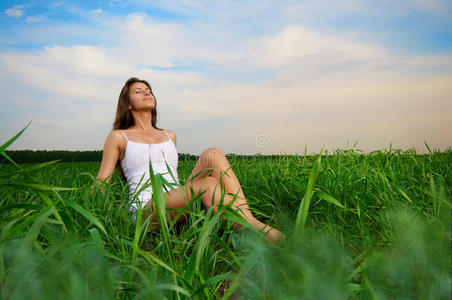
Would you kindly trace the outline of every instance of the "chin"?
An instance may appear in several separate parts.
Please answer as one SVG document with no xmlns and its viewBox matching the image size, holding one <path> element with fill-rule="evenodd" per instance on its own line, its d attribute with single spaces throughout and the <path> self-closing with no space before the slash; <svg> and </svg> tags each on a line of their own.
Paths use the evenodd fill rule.
<svg viewBox="0 0 452 300">
<path fill-rule="evenodd" d="M 148 103 L 150 104 L 145 105 L 144 108 L 147 109 L 151 110 L 151 111 L 155 109 L 155 108 L 154 104 Z"/>
</svg>

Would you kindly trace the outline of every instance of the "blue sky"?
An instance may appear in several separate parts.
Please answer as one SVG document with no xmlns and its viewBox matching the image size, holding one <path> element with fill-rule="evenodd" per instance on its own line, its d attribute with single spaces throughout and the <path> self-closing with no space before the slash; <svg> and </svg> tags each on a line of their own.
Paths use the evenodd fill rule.
<svg viewBox="0 0 452 300">
<path fill-rule="evenodd" d="M 421 152 L 425 151 L 424 141 L 433 147 L 444 149 L 451 146 L 452 132 L 452 2 L 440 0 L 362 1 L 137 1 L 1 1 L 0 6 L 0 91 L 3 110 L 0 116 L 1 140 L 5 141 L 31 120 L 32 124 L 11 149 L 101 149 L 113 121 L 118 94 L 127 77 L 138 76 L 152 83 L 158 102 L 158 126 L 177 131 L 179 152 L 199 153 L 209 146 L 217 146 L 227 153 L 304 153 L 305 145 L 309 152 L 318 152 L 325 143 L 329 150 L 344 149 L 358 141 L 357 148 L 367 151 L 388 148 L 391 142 L 395 148 L 407 149 L 413 147 Z"/>
</svg>

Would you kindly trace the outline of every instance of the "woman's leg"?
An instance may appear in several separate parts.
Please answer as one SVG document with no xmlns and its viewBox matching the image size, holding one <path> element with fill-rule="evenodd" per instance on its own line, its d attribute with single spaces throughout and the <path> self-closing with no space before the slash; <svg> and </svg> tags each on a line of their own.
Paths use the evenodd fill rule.
<svg viewBox="0 0 452 300">
<path fill-rule="evenodd" d="M 225 192 L 237 195 L 237 199 L 235 201 L 237 208 L 241 210 L 243 216 L 250 221 L 250 223 L 254 222 L 264 227 L 264 224 L 256 219 L 252 214 L 250 210 L 241 186 L 227 159 L 220 149 L 215 147 L 211 147 L 204 151 L 200 156 L 192 172 L 187 181 L 201 179 L 207 176 L 211 172 L 212 172 L 210 176 L 215 178 L 219 182 L 221 182 Z M 213 169 L 215 170 L 207 170 L 201 173 L 201 171 L 207 168 Z"/>
<path fill-rule="evenodd" d="M 219 183 L 221 178 L 222 185 L 226 193 L 237 194 L 238 198 L 245 199 L 245 196 L 238 180 L 227 159 L 220 149 L 215 147 L 211 147 L 204 151 L 200 156 L 192 172 L 187 181 L 201 179 L 207 176 L 211 172 L 212 172 L 210 176 L 215 177 Z M 206 168 L 212 168 L 215 170 L 207 170 L 198 175 L 196 178 L 194 176 Z M 249 210 L 246 203 L 245 201 L 246 209 Z"/>
<path fill-rule="evenodd" d="M 166 207 L 175 209 L 177 210 L 169 210 L 171 218 L 175 218 L 181 208 L 182 210 L 192 198 L 201 191 L 205 191 L 205 193 L 201 195 L 201 200 L 206 208 L 210 208 L 212 205 L 212 196 L 214 200 L 214 212 L 216 213 L 217 209 L 216 207 L 221 201 L 221 196 L 219 183 L 215 177 L 205 177 L 202 179 L 190 181 L 184 186 L 175 190 L 172 190 L 165 194 L 167 200 Z M 224 195 L 223 204 L 227 204 L 234 201 L 232 206 L 254 227 L 258 230 L 263 230 L 269 240 L 276 242 L 282 239 L 282 234 L 277 230 L 261 222 L 254 217 L 249 210 L 243 210 L 243 205 L 247 207 L 245 199 L 234 199 L 234 197 L 230 195 Z M 150 200 L 146 205 L 148 208 L 151 204 Z M 195 195 L 190 192 L 192 187 Z M 152 210 L 155 211 L 155 205 Z"/>
<path fill-rule="evenodd" d="M 256 228 L 259 230 L 268 225 L 266 225 L 255 218 L 251 213 L 241 186 L 227 159 L 220 149 L 216 147 L 212 147 L 205 150 L 200 156 L 192 172 L 187 181 L 201 179 L 207 176 L 211 172 L 211 176 L 215 178 L 219 183 L 221 179 L 221 184 L 225 192 L 237 195 L 237 198 L 234 202 L 236 207 L 241 211 L 243 216 Z M 201 171 L 207 168 L 215 169 L 202 172 Z M 271 231 L 277 231 L 280 236 L 283 237 L 281 233 L 275 229 Z M 194 178 L 197 174 L 199 175 L 195 178 Z"/>
</svg>

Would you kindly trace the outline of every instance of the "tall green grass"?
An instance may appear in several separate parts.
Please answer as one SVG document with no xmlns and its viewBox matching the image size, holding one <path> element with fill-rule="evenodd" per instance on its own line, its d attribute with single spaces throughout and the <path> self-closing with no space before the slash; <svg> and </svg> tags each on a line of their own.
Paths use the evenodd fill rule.
<svg viewBox="0 0 452 300">
<path fill-rule="evenodd" d="M 163 178 L 159 175 L 153 176 L 151 182 L 155 196 L 159 229 L 149 230 L 149 218 L 145 222 L 140 209 L 135 223 L 131 215 L 128 188 L 115 173 L 110 184 L 98 183 L 95 177 L 100 163 L 64 163 L 52 162 L 35 165 L 0 165 L 0 298 L 11 299 L 93 298 L 196 299 L 355 299 L 450 299 L 450 219 L 452 175 L 452 151 L 431 151 L 426 155 L 418 155 L 415 150 L 404 151 L 391 149 L 364 154 L 358 149 L 320 153 L 316 155 L 268 157 L 258 155 L 247 159 L 230 156 L 229 160 L 240 181 L 251 208 L 257 218 L 282 230 L 287 237 L 281 244 L 274 245 L 247 226 L 238 231 L 231 231 L 232 222 L 244 222 L 227 206 L 220 207 L 217 214 L 203 208 L 198 196 L 185 209 L 190 214 L 184 223 L 176 224 L 170 220 L 162 191 Z M 182 185 L 195 164 L 195 160 L 180 160 L 178 173 Z M 20 136 L 21 132 L 0 147 L 0 154 Z"/>
</svg>

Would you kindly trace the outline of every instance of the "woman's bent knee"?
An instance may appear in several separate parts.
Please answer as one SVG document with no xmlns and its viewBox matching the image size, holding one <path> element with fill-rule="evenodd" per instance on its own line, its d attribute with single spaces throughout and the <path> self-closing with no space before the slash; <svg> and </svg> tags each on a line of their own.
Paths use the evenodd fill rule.
<svg viewBox="0 0 452 300">
<path fill-rule="evenodd" d="M 214 166 L 216 165 L 223 159 L 224 155 L 222 151 L 219 148 L 215 147 L 211 147 L 202 152 L 199 158 L 203 166 Z"/>
<path fill-rule="evenodd" d="M 217 147 L 209 147 L 209 148 L 203 151 L 201 155 L 211 153 L 222 153 L 221 149 L 220 149 Z"/>
</svg>

